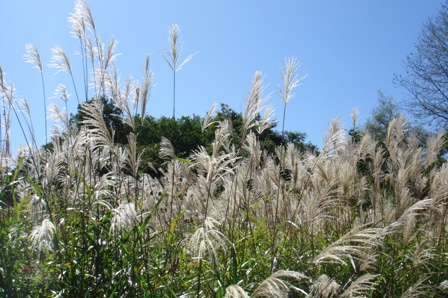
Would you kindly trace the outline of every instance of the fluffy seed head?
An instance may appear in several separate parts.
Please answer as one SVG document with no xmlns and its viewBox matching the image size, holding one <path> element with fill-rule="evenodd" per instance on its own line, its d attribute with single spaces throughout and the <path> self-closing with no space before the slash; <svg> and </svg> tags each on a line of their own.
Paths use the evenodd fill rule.
<svg viewBox="0 0 448 298">
<path fill-rule="evenodd" d="M 285 64 L 284 68 L 282 72 L 283 85 L 278 87 L 278 91 L 285 106 L 295 95 L 293 92 L 294 89 L 299 86 L 302 85 L 301 81 L 306 78 L 307 75 L 303 75 L 301 78 L 297 72 L 302 63 L 298 62 L 296 57 L 291 57 L 289 58 L 285 58 Z"/>
<path fill-rule="evenodd" d="M 48 219 L 44 219 L 41 224 L 34 227 L 30 235 L 30 240 L 31 238 L 32 243 L 31 245 L 32 249 L 40 253 L 44 253 L 52 250 L 52 246 L 53 236 L 55 231 L 55 227 L 52 222 Z"/>
<path fill-rule="evenodd" d="M 26 54 L 23 56 L 24 62 L 32 64 L 33 68 L 39 70 L 42 74 L 43 70 L 43 69 L 41 60 L 39 52 L 34 44 L 30 43 L 27 43 L 25 49 L 26 47 Z"/>
</svg>

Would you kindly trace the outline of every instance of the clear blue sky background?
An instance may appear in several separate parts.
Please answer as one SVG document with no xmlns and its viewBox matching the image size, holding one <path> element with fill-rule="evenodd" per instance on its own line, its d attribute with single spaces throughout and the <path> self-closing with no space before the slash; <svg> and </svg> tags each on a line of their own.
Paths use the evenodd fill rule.
<svg viewBox="0 0 448 298">
<path fill-rule="evenodd" d="M 283 104 L 275 92 L 281 79 L 279 70 L 286 57 L 295 56 L 302 62 L 301 70 L 309 75 L 296 92 L 296 98 L 288 104 L 285 129 L 306 132 L 311 143 L 322 146 L 323 135 L 330 120 L 342 116 L 345 127 L 351 128 L 350 112 L 355 105 L 359 107 L 361 120 L 366 119 L 377 102 L 377 91 L 381 90 L 399 100 L 407 95 L 392 83 L 393 75 L 403 73 L 402 62 L 412 51 L 423 23 L 438 13 L 443 0 L 315 0 L 255 1 L 230 0 L 222 1 L 113 1 L 90 0 L 90 4 L 99 34 L 106 44 L 112 36 L 119 41 L 117 52 L 122 53 L 117 62 L 122 79 L 129 75 L 140 80 L 146 53 L 151 54 L 151 66 L 157 85 L 149 102 L 147 113 L 156 117 L 172 115 L 172 72 L 159 53 L 167 43 L 168 27 L 175 23 L 179 24 L 184 42 L 183 57 L 195 52 L 200 52 L 178 73 L 176 115 L 204 115 L 214 102 L 227 104 L 236 111 L 244 110 L 244 101 L 251 85 L 250 78 L 258 69 L 265 74 L 266 93 L 274 92 L 269 102 L 276 108 L 276 118 L 281 121 Z M 74 54 L 79 48 L 78 41 L 70 36 L 67 18 L 73 10 L 74 2 L 66 0 L 0 0 L 0 17 L 2 24 L 0 54 L 0 66 L 4 69 L 6 82 L 14 83 L 17 90 L 16 97 L 25 97 L 30 103 L 38 141 L 44 143 L 43 101 L 39 73 L 22 59 L 27 42 L 34 43 L 39 50 L 44 64 L 48 64 L 51 58 L 51 48 L 58 43 L 69 54 L 81 87 L 82 75 L 80 57 Z M 51 97 L 59 81 L 65 83 L 72 94 L 69 113 L 76 113 L 76 101 L 67 73 L 54 74 L 56 70 L 46 68 L 44 72 L 47 98 Z M 13 149 L 24 143 L 19 127 L 14 122 L 12 137 Z M 55 102 L 62 107 L 62 102 L 50 98 L 49 103 Z"/>
</svg>

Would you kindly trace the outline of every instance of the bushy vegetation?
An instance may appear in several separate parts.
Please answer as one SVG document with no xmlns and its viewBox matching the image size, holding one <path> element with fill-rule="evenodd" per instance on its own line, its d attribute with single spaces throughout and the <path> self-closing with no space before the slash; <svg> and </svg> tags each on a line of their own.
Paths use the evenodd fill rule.
<svg viewBox="0 0 448 298">
<path fill-rule="evenodd" d="M 157 121 L 151 117 L 137 117 L 132 111 L 140 110 L 143 116 L 150 84 L 150 71 L 146 72 L 142 85 L 136 86 L 129 82 L 121 86 L 114 75 L 116 71 L 108 59 L 113 53 L 85 50 L 92 53 L 93 86 L 98 86 L 93 100 L 83 103 L 78 121 L 70 121 L 66 112 L 53 107 L 50 112 L 58 122 L 50 145 L 39 148 L 32 143 L 16 158 L 11 157 L 6 146 L 2 152 L 0 228 L 0 294 L 7 297 L 351 297 L 446 297 L 448 293 L 448 251 L 447 234 L 448 167 L 440 155 L 443 144 L 443 134 L 429 136 L 424 147 L 416 134 L 409 133 L 405 118 L 397 116 L 389 123 L 384 139 L 379 141 L 363 130 L 350 137 L 338 119 L 332 121 L 325 136 L 324 146 L 319 153 L 287 142 L 263 147 L 264 134 L 274 126 L 270 111 L 265 106 L 262 77 L 258 71 L 254 76 L 242 117 L 232 117 L 222 109 L 215 117 L 212 109 L 200 122 L 202 140 L 212 137 L 213 141 L 203 143 L 192 151 L 180 150 L 166 136 L 160 140 L 151 140 L 150 128 L 169 119 Z M 85 2 L 77 2 L 71 21 L 83 47 L 98 41 L 87 43 L 86 26 L 94 33 L 93 19 Z M 285 108 L 299 82 L 296 60 L 287 58 L 281 95 Z M 104 108 L 107 104 L 107 97 L 120 112 L 116 121 L 123 124 L 123 129 L 114 129 Z M 152 175 L 143 156 L 153 145 L 161 162 Z M 2 94 L 14 114 L 16 105 L 12 89 L 1 80 Z M 351 131 L 356 131 L 356 112 Z M 146 129 L 140 122 L 149 122 Z M 178 135 L 188 132 L 174 130 Z M 291 135 L 290 140 L 300 137 Z"/>
</svg>

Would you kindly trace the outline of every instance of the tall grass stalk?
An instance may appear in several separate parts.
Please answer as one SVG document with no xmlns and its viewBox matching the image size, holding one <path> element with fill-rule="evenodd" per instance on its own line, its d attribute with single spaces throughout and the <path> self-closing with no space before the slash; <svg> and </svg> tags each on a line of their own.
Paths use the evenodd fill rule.
<svg viewBox="0 0 448 298">
<path fill-rule="evenodd" d="M 44 111 L 45 135 L 45 144 L 47 144 L 48 140 L 47 114 L 47 107 L 45 87 L 44 77 L 43 72 L 43 68 L 39 52 L 37 48 L 34 44 L 30 43 L 28 43 L 25 48 L 26 48 L 26 53 L 23 58 L 26 63 L 29 63 L 36 69 L 40 72 L 42 89 Z"/>
<path fill-rule="evenodd" d="M 181 40 L 179 35 L 180 29 L 177 24 L 174 24 L 169 27 L 169 31 L 168 38 L 169 46 L 164 46 L 164 50 L 165 54 L 162 54 L 162 56 L 169 66 L 173 72 L 173 119 L 176 119 L 175 113 L 176 93 L 176 73 L 181 70 L 183 66 L 193 58 L 197 53 L 191 54 L 185 58 L 182 62 L 179 62 L 181 52 L 182 52 L 183 41 Z"/>
</svg>

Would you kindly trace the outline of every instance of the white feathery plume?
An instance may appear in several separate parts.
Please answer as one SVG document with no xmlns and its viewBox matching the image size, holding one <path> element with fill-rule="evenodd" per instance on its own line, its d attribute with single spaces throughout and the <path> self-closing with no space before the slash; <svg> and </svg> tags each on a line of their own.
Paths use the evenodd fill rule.
<svg viewBox="0 0 448 298">
<path fill-rule="evenodd" d="M 278 92 L 281 98 L 285 105 L 294 98 L 295 94 L 292 92 L 295 88 L 302 85 L 301 81 L 307 77 L 307 75 L 302 75 L 304 76 L 299 77 L 298 70 L 301 66 L 301 63 L 297 61 L 297 57 L 290 57 L 285 59 L 285 65 L 282 71 L 282 77 L 283 85 L 278 87 Z"/>
<path fill-rule="evenodd" d="M 20 111 L 25 115 L 29 117 L 31 116 L 31 113 L 28 101 L 27 102 L 26 98 L 20 98 L 16 101 Z"/>
<path fill-rule="evenodd" d="M 425 165 L 428 166 L 432 164 L 437 158 L 443 145 L 444 137 L 444 132 L 440 132 L 435 136 L 430 136 L 427 140 L 426 156 Z"/>
<path fill-rule="evenodd" d="M 346 142 L 346 133 L 341 124 L 342 119 L 341 118 L 337 118 L 330 121 L 330 124 L 324 138 L 324 147 L 322 151 L 323 154 L 329 154 L 333 152 L 336 152 L 343 147 L 343 146 Z"/>
<path fill-rule="evenodd" d="M 137 222 L 138 216 L 137 218 L 137 213 L 135 207 L 135 203 L 131 202 L 130 203 L 126 202 L 122 202 L 118 207 L 112 210 L 113 214 L 110 231 L 112 233 L 117 231 L 119 232 L 123 231 L 128 231 L 134 227 Z"/>
<path fill-rule="evenodd" d="M 167 138 L 163 137 L 160 143 L 160 149 L 159 154 L 160 158 L 168 160 L 171 160 L 176 158 L 173 145 L 172 144 Z"/>
<path fill-rule="evenodd" d="M 71 94 L 69 94 L 67 90 L 65 85 L 61 83 L 60 82 L 54 92 L 54 98 L 57 98 L 61 100 L 65 103 L 67 103 L 69 99 Z"/>
<path fill-rule="evenodd" d="M 65 110 L 61 110 L 58 106 L 54 104 L 50 104 L 49 109 L 49 117 L 54 120 L 63 124 L 62 131 L 68 131 L 66 130 L 70 127 L 69 120 L 67 113 Z"/>
<path fill-rule="evenodd" d="M 214 103 L 207 113 L 205 117 L 201 127 L 202 131 L 203 132 L 204 132 L 206 128 L 215 123 L 217 122 L 215 121 L 211 121 L 211 116 L 214 112 L 216 107 L 216 103 Z"/>
<path fill-rule="evenodd" d="M 445 280 L 439 284 L 439 288 L 443 290 L 447 290 L 448 288 L 448 280 Z"/>
<path fill-rule="evenodd" d="M 308 279 L 304 274 L 294 271 L 285 270 L 281 270 L 274 273 L 268 278 L 261 282 L 259 286 L 255 290 L 252 295 L 253 298 L 259 297 L 263 297 L 280 298 L 288 297 L 288 293 L 290 289 L 297 291 L 307 296 L 308 294 L 303 290 L 293 286 L 287 279 L 291 279 L 296 281 L 304 279 Z"/>
<path fill-rule="evenodd" d="M 358 117 L 359 113 L 359 109 L 356 105 L 352 110 L 351 114 L 352 126 L 354 130 L 357 126 Z"/>
<path fill-rule="evenodd" d="M 4 84 L 4 75 L 2 67 L 0 65 L 0 88 L 2 88 L 3 90 Z"/>
<path fill-rule="evenodd" d="M 164 46 L 166 56 L 162 54 L 163 57 L 167 63 L 174 72 L 181 70 L 183 66 L 193 58 L 197 53 L 191 54 L 186 58 L 179 64 L 179 60 L 182 49 L 182 45 L 183 43 L 180 39 L 179 35 L 180 29 L 177 24 L 174 24 L 169 27 L 169 36 L 168 34 L 169 47 Z"/>
<path fill-rule="evenodd" d="M 334 279 L 327 276 L 328 275 L 322 274 L 324 275 L 320 275 L 318 279 L 311 285 L 310 290 L 311 290 L 310 295 L 312 295 L 312 297 L 318 297 L 325 298 L 334 297 L 338 292 L 340 288 L 340 286 Z"/>
<path fill-rule="evenodd" d="M 313 263 L 318 264 L 324 261 L 336 261 L 348 265 L 344 259 L 354 260 L 352 259 L 362 260 L 366 254 L 370 252 L 374 248 L 382 244 L 383 237 L 383 230 L 379 228 L 364 228 L 366 229 L 355 228 L 331 244 L 326 248 L 317 256 L 314 258 Z M 353 261 L 352 264 L 354 266 Z"/>
<path fill-rule="evenodd" d="M 190 55 L 179 64 L 179 60 L 180 54 L 182 50 L 182 43 L 179 37 L 179 27 L 176 23 L 169 28 L 169 34 L 168 39 L 170 47 L 168 48 L 164 45 L 165 51 L 165 56 L 163 53 L 162 56 L 172 70 L 173 72 L 173 119 L 175 119 L 176 95 L 176 74 L 187 62 L 191 60 L 196 53 Z"/>
<path fill-rule="evenodd" d="M 249 130 L 254 127 L 258 127 L 259 132 L 261 132 L 265 129 L 270 127 L 276 122 L 272 120 L 274 110 L 270 107 L 264 106 L 271 95 L 269 94 L 263 97 L 263 93 L 266 87 L 263 84 L 263 75 L 261 71 L 256 71 L 251 80 L 252 86 L 251 90 L 246 100 L 246 104 L 245 111 L 243 117 L 243 126 L 241 143 L 243 144 L 246 136 Z M 265 112 L 260 121 L 256 119 L 264 108 Z"/>
<path fill-rule="evenodd" d="M 55 47 L 51 49 L 53 55 L 48 66 L 50 68 L 56 68 L 57 70 L 56 75 L 60 72 L 66 72 L 70 74 L 72 74 L 72 69 L 70 63 L 70 61 L 67 55 L 60 45 L 56 45 Z"/>
<path fill-rule="evenodd" d="M 54 232 L 55 232 L 55 227 L 50 220 L 46 218 L 42 222 L 41 224 L 34 227 L 29 237 L 32 241 L 31 248 L 36 251 L 40 253 L 44 253 L 52 250 L 53 249 L 52 245 Z"/>
<path fill-rule="evenodd" d="M 394 232 L 398 229 L 402 228 L 406 225 L 410 218 L 416 217 L 417 216 L 423 211 L 425 211 L 434 207 L 434 199 L 430 198 L 428 198 L 417 202 L 405 210 L 401 216 L 394 222 L 389 225 L 385 228 L 384 229 L 383 234 L 386 235 Z"/>
<path fill-rule="evenodd" d="M 400 298 L 411 298 L 424 297 L 428 297 L 432 296 L 424 289 L 432 286 L 430 286 L 423 284 L 427 281 L 429 277 L 425 275 L 422 275 L 417 281 L 417 282 L 407 289 L 406 292 L 401 295 Z"/>
<path fill-rule="evenodd" d="M 226 288 L 226 289 L 224 298 L 250 298 L 250 296 L 245 292 L 243 288 L 242 288 L 238 285 L 231 285 Z"/>
<path fill-rule="evenodd" d="M 277 121 L 278 120 L 273 120 L 273 119 L 275 115 L 275 110 L 272 105 L 268 105 L 264 107 L 264 111 L 263 114 L 258 122 L 257 131 L 260 134 L 262 134 L 264 130 L 268 129 L 274 125 Z"/>
<path fill-rule="evenodd" d="M 150 56 L 148 55 L 146 56 L 145 67 L 145 72 L 143 78 L 143 83 L 141 87 L 141 114 L 142 120 L 145 116 L 146 112 L 146 108 L 148 100 L 151 95 L 153 88 L 154 88 L 153 81 L 154 76 L 153 75 L 149 68 L 150 64 Z"/>
<path fill-rule="evenodd" d="M 108 48 L 107 53 L 105 59 L 104 69 L 108 69 L 109 65 L 113 64 L 118 56 L 122 54 L 120 53 L 115 53 L 115 50 L 118 44 L 118 41 L 113 38 L 112 37 L 108 44 Z M 147 62 L 148 64 L 150 63 L 148 62 Z"/>
<path fill-rule="evenodd" d="M 26 54 L 23 56 L 24 62 L 32 64 L 33 68 L 38 70 L 42 73 L 43 72 L 43 68 L 40 55 L 39 52 L 34 44 L 30 43 L 27 43 L 25 49 L 26 47 Z"/>
<path fill-rule="evenodd" d="M 349 297 L 357 297 L 364 294 L 369 291 L 371 291 L 374 285 L 375 279 L 380 275 L 373 275 L 368 273 L 361 276 L 354 281 L 350 284 L 349 288 L 341 294 L 340 298 Z"/>
<path fill-rule="evenodd" d="M 300 78 L 298 72 L 297 74 L 298 69 L 301 65 L 301 63 L 297 61 L 297 57 L 291 57 L 289 58 L 285 58 L 285 65 L 282 71 L 282 77 L 283 85 L 282 87 L 278 86 L 278 92 L 284 104 L 283 111 L 282 134 L 284 134 L 284 130 L 286 115 L 286 107 L 289 102 L 295 95 L 293 92 L 294 89 L 302 84 L 301 81 L 308 75 L 304 75 Z"/>
<path fill-rule="evenodd" d="M 81 109 L 86 116 L 82 123 L 87 126 L 89 126 L 89 132 L 92 138 L 91 140 L 99 142 L 99 145 L 107 146 L 112 147 L 114 140 L 114 131 L 108 129 L 103 117 L 103 106 L 100 100 L 94 100 L 90 103 L 83 103 Z"/>
<path fill-rule="evenodd" d="M 81 43 L 83 42 L 83 38 L 85 34 L 85 11 L 84 6 L 86 5 L 85 1 L 79 0 L 75 2 L 74 12 L 69 14 L 71 15 L 68 17 L 68 21 L 71 25 L 71 29 L 70 33 L 71 33 L 73 37 L 78 38 Z"/>
<path fill-rule="evenodd" d="M 204 220 L 202 227 L 197 228 L 194 234 L 189 237 L 186 243 L 185 248 L 186 252 L 194 259 L 199 261 L 203 259 L 207 256 L 210 256 L 215 263 L 217 260 L 217 252 L 220 248 L 225 249 L 226 245 L 229 241 L 225 235 L 216 228 L 221 225 L 217 220 L 209 216 Z"/>
</svg>

